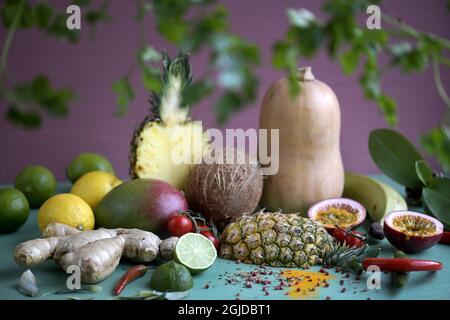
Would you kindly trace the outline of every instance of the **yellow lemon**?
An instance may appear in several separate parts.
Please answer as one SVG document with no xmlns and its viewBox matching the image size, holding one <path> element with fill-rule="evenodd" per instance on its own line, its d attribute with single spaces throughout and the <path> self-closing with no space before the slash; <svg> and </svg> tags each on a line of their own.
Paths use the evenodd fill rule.
<svg viewBox="0 0 450 320">
<path fill-rule="evenodd" d="M 83 199 L 86 203 L 90 205 L 93 210 L 105 195 L 116 186 L 122 183 L 117 177 L 110 173 L 102 171 L 95 171 L 84 174 L 81 178 L 79 178 L 76 182 L 71 189 L 71 193 L 76 195 Z"/>
<path fill-rule="evenodd" d="M 95 225 L 95 220 L 93 212 L 90 206 L 81 198 L 75 195 L 66 193 L 67 194 L 59 194 L 52 197 L 45 202 L 44 203 L 39 210 L 38 217 L 38 224 L 41 231 L 49 224 L 55 222 L 65 224 L 81 230 L 92 230 Z"/>
</svg>

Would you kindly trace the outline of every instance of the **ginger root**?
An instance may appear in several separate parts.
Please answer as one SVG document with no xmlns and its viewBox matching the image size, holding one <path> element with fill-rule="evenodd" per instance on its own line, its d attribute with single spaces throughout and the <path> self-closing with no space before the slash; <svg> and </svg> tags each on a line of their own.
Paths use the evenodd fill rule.
<svg viewBox="0 0 450 320">
<path fill-rule="evenodd" d="M 160 249 L 160 255 L 163 259 L 170 260 L 173 258 L 173 254 L 175 247 L 176 244 L 179 238 L 174 236 L 172 237 L 170 237 L 162 241 L 159 247 Z"/>
<path fill-rule="evenodd" d="M 108 277 L 116 268 L 122 257 L 126 258 L 138 263 L 145 263 L 154 261 L 161 251 L 160 246 L 164 242 L 164 256 L 172 255 L 167 250 L 173 250 L 173 246 L 169 246 L 153 233 L 137 229 L 102 229 L 83 231 L 58 223 L 52 223 L 47 226 L 43 232 L 44 238 L 39 238 L 21 243 L 15 248 L 14 257 L 17 264 L 29 268 L 37 265 L 50 258 L 54 259 L 65 272 L 70 265 L 76 265 L 80 267 L 81 281 L 85 283 L 96 283 Z"/>
</svg>

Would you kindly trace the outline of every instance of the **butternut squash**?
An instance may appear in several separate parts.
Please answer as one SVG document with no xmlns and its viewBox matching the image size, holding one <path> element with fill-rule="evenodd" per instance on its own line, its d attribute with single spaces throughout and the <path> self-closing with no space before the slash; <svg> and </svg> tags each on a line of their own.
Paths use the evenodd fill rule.
<svg viewBox="0 0 450 320">
<path fill-rule="evenodd" d="M 344 170 L 340 150 L 340 107 L 336 95 L 330 87 L 321 81 L 315 79 L 310 67 L 299 69 L 298 76 L 301 89 L 299 96 L 292 97 L 289 92 L 288 78 L 280 79 L 268 89 L 263 99 L 260 117 L 260 129 L 269 129 L 270 138 L 270 129 L 279 129 L 279 168 L 278 173 L 265 177 L 261 206 L 272 211 L 281 209 L 285 212 L 300 212 L 306 216 L 308 208 L 315 203 L 324 199 L 341 197 L 344 185 Z M 270 151 L 272 142 L 269 138 L 268 146 Z"/>
</svg>

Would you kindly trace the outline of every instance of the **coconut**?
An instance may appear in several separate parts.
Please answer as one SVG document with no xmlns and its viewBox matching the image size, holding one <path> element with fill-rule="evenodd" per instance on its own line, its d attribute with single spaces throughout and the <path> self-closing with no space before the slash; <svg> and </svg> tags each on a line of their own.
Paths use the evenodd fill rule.
<svg viewBox="0 0 450 320">
<path fill-rule="evenodd" d="M 208 220 L 212 220 L 220 232 L 225 226 L 241 216 L 245 213 L 253 213 L 257 207 L 262 194 L 263 180 L 262 171 L 256 159 L 248 154 L 233 148 L 214 150 L 216 162 L 212 163 L 211 158 L 205 159 L 202 163 L 197 165 L 191 170 L 188 181 L 186 191 L 186 195 L 190 208 L 201 213 Z"/>
</svg>

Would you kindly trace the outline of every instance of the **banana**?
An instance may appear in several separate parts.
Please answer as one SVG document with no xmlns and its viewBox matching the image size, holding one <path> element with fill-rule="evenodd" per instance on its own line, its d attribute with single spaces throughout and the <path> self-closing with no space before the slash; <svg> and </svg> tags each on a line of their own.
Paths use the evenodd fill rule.
<svg viewBox="0 0 450 320">
<path fill-rule="evenodd" d="M 405 199 L 395 190 L 391 187 L 370 177 L 348 172 L 345 175 L 344 197 L 352 199 L 361 203 L 366 209 L 368 214 L 373 221 L 382 221 L 385 215 L 393 211 L 407 210 L 407 205 Z"/>
</svg>

